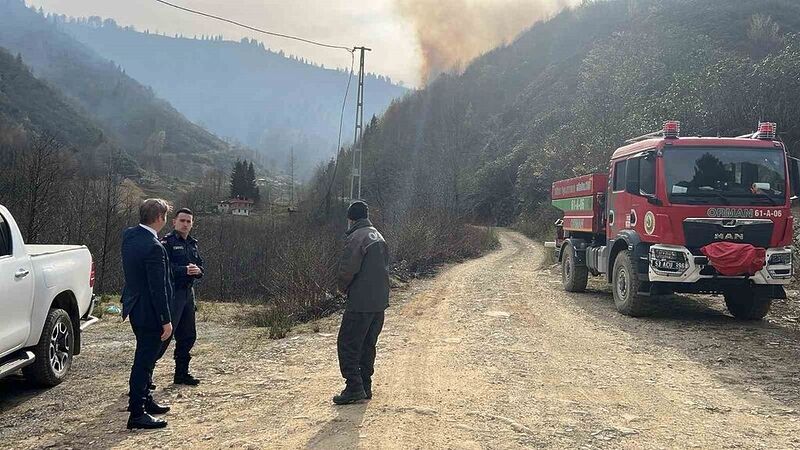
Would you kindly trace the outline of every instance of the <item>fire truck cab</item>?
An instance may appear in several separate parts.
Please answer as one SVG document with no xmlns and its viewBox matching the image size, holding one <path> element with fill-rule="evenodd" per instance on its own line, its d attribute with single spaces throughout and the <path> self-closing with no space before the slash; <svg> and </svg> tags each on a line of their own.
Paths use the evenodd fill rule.
<svg viewBox="0 0 800 450">
<path fill-rule="evenodd" d="M 611 285 L 616 308 L 625 315 L 639 316 L 648 314 L 650 297 L 675 293 L 723 294 L 728 310 L 737 318 L 747 320 L 761 319 L 768 313 L 773 299 L 786 297 L 784 287 L 792 278 L 793 221 L 791 203 L 795 196 L 790 189 L 800 187 L 798 160 L 789 157 L 784 144 L 776 139 L 776 125 L 762 122 L 755 134 L 737 137 L 680 137 L 680 122 L 667 121 L 661 131 L 633 139 L 613 153 L 608 174 L 594 174 L 553 183 L 553 205 L 564 212 L 564 218 L 557 223 L 555 254 L 562 267 L 562 281 L 566 291 L 577 292 L 585 290 L 589 275 L 604 276 Z"/>
</svg>

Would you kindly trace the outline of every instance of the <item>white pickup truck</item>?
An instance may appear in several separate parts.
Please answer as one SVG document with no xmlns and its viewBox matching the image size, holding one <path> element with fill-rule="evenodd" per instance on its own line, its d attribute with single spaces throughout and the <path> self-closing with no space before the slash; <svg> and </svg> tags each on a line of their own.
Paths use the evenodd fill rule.
<svg viewBox="0 0 800 450">
<path fill-rule="evenodd" d="M 71 366 L 73 356 L 79 354 L 81 345 L 81 331 L 98 320 L 90 315 L 94 305 L 93 285 L 94 281 L 94 267 L 89 250 L 84 246 L 48 245 L 25 245 L 19 228 L 7 209 L 0 204 L 0 378 L 22 369 L 25 377 L 39 385 L 52 386 L 59 384 L 66 376 Z"/>
</svg>

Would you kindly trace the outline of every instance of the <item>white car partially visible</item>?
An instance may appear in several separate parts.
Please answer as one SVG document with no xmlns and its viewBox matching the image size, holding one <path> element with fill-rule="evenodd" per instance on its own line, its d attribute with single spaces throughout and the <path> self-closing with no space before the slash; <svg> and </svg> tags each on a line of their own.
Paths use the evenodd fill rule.
<svg viewBox="0 0 800 450">
<path fill-rule="evenodd" d="M 74 356 L 81 352 L 81 331 L 97 321 L 91 314 L 94 304 L 94 267 L 88 247 L 73 245 L 25 245 L 19 228 L 8 210 L 0 204 L 0 379 L 21 369 L 27 379 L 43 386 L 54 386 L 62 382 L 68 374 Z"/>
</svg>

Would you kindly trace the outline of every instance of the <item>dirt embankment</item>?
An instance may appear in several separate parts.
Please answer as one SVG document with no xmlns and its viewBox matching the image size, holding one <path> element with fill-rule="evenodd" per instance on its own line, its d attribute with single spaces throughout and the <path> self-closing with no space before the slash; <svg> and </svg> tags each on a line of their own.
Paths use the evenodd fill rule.
<svg viewBox="0 0 800 450">
<path fill-rule="evenodd" d="M 205 382 L 197 388 L 171 386 L 171 360 L 158 363 L 156 396 L 172 404 L 166 432 L 126 432 L 126 383 L 133 347 L 129 326 L 109 320 L 87 333 L 85 353 L 77 358 L 70 381 L 48 391 L 31 390 L 19 379 L 0 380 L 0 440 L 4 447 L 110 448 L 526 448 L 800 448 L 800 356 L 796 306 L 786 301 L 776 306 L 772 319 L 757 323 L 737 323 L 725 311 L 721 301 L 708 297 L 678 297 L 663 301 L 652 318 L 634 319 L 618 315 L 606 287 L 597 280 L 586 294 L 565 294 L 555 276 L 541 266 L 545 250 L 517 233 L 502 232 L 502 248 L 482 258 L 448 268 L 434 279 L 416 282 L 394 297 L 380 342 L 373 401 L 335 408 L 329 399 L 342 385 L 334 352 L 338 316 L 304 327 L 285 340 L 269 341 L 262 330 L 213 321 L 202 323 L 193 368 Z"/>
</svg>

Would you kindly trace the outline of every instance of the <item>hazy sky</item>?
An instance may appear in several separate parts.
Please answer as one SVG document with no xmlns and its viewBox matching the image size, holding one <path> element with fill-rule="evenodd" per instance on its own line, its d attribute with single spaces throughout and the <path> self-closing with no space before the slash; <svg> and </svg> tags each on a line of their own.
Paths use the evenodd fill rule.
<svg viewBox="0 0 800 450">
<path fill-rule="evenodd" d="M 553 15 L 564 7 L 578 4 L 580 0 L 220 0 L 169 0 L 174 3 L 271 31 L 349 47 L 364 45 L 374 50 L 367 57 L 366 68 L 370 72 L 386 75 L 409 86 L 416 86 L 453 67 L 463 66 L 474 57 L 511 39 L 538 20 Z M 350 55 L 342 50 L 333 50 L 264 35 L 211 19 L 186 13 L 150 0 L 27 0 L 28 4 L 43 7 L 46 11 L 78 17 L 98 16 L 115 19 L 120 25 L 133 25 L 139 30 L 159 31 L 172 35 L 179 33 L 185 36 L 222 34 L 226 39 L 238 40 L 245 36 L 255 38 L 274 50 L 281 50 L 332 67 L 349 67 Z"/>
<path fill-rule="evenodd" d="M 410 86 L 416 86 L 420 79 L 421 56 L 411 24 L 396 11 L 393 0 L 347 1 L 327 0 L 173 0 L 172 3 L 222 16 L 256 27 L 344 46 L 364 45 L 374 49 L 367 55 L 367 71 L 390 76 L 395 81 L 403 81 Z M 238 40 L 245 36 L 255 38 L 274 50 L 282 50 L 331 67 L 350 67 L 350 55 L 342 50 L 332 50 L 259 34 L 224 23 L 179 11 L 149 0 L 27 0 L 27 4 L 44 7 L 45 11 L 79 17 L 95 15 L 114 19 L 121 25 L 133 25 L 139 30 L 147 29 L 171 34 L 180 33 L 188 37 L 201 34 L 212 35 L 222 34 L 226 39 Z"/>
</svg>

